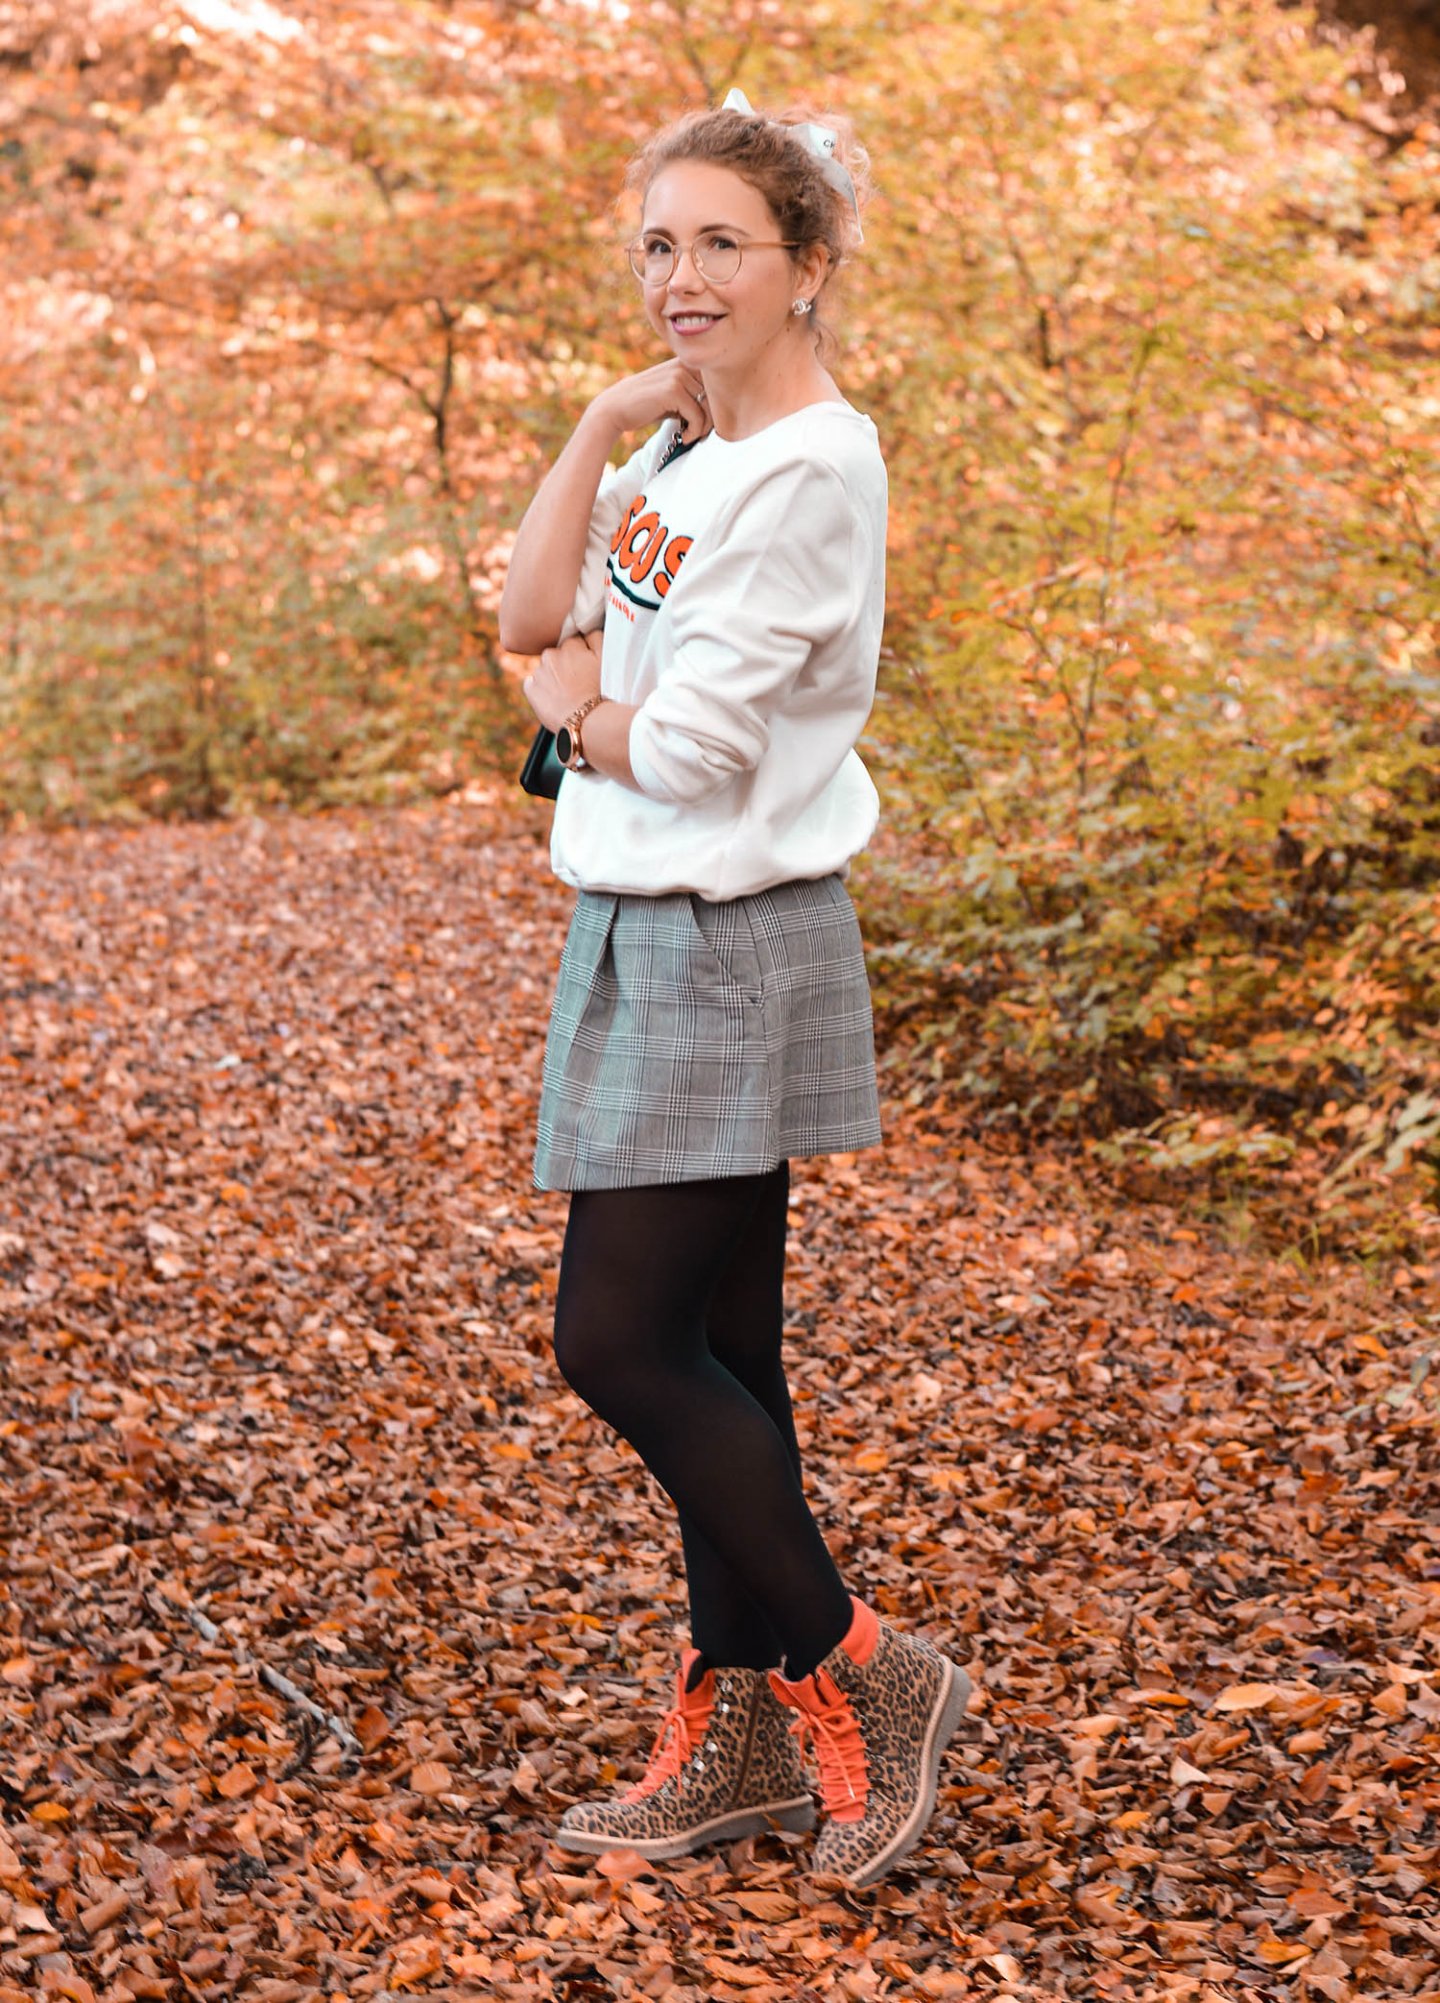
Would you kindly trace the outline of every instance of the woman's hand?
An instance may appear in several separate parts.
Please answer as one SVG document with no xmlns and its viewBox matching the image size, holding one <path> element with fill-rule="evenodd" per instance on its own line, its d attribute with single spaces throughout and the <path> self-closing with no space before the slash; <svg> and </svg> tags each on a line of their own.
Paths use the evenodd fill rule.
<svg viewBox="0 0 1440 2003">
<path fill-rule="evenodd" d="M 674 358 L 611 385 L 592 400 L 526 513 L 511 556 L 499 610 L 500 643 L 509 651 L 536 654 L 563 629 L 582 571 L 593 504 L 612 451 L 624 432 L 656 426 L 668 416 L 681 420 L 686 441 L 693 442 L 713 429 L 701 377 Z"/>
<path fill-rule="evenodd" d="M 523 691 L 540 723 L 555 732 L 587 698 L 600 692 L 600 631 L 573 637 L 541 652 L 538 667 L 523 681 Z"/>
<path fill-rule="evenodd" d="M 617 433 L 652 427 L 668 416 L 679 420 L 689 443 L 707 434 L 712 427 L 701 376 L 673 358 L 613 384 L 595 398 L 590 409 L 604 417 Z"/>
</svg>

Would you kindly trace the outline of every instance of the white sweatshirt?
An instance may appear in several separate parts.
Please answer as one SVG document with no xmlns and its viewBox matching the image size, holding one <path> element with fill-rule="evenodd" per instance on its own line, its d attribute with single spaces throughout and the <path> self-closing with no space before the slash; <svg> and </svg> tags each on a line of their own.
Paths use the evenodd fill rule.
<svg viewBox="0 0 1440 2003">
<path fill-rule="evenodd" d="M 591 631 L 603 621 L 602 692 L 639 708 L 630 735 L 630 761 L 640 792 L 591 770 L 565 775 L 556 805 L 551 851 L 554 873 L 577 888 L 654 895 L 686 890 L 716 902 L 842 869 L 870 838 L 878 816 L 877 792 L 854 749 L 873 702 L 883 615 L 887 482 L 874 425 L 847 403 L 829 401 L 808 406 L 739 441 L 710 435 L 659 465 L 675 434 L 672 424 L 601 480 L 570 631 Z"/>
</svg>

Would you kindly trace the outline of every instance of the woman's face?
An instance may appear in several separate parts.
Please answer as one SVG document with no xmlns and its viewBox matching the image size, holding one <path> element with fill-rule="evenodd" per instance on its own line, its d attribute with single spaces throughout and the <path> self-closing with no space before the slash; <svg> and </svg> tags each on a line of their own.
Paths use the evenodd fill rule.
<svg viewBox="0 0 1440 2003">
<path fill-rule="evenodd" d="M 763 368 L 795 325 L 792 301 L 815 290 L 796 267 L 788 249 L 775 246 L 781 232 L 764 196 L 736 172 L 706 161 L 677 161 L 660 170 L 646 192 L 642 228 L 646 237 L 665 237 L 683 248 L 667 281 L 643 284 L 647 319 L 676 355 L 696 370 L 712 368 L 743 375 Z M 740 269 L 722 283 L 696 270 L 691 249 L 696 239 L 730 239 L 741 247 Z"/>
</svg>

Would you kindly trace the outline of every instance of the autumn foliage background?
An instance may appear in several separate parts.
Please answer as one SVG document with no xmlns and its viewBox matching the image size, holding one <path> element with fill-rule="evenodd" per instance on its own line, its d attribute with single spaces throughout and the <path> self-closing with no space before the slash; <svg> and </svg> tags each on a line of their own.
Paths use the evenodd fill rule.
<svg viewBox="0 0 1440 2003">
<path fill-rule="evenodd" d="M 792 8 L 757 0 L 0 0 L 0 1639 L 0 2003 L 500 1995 L 517 1999 L 1123 1999 L 1123 2003 L 1437 1997 L 1440 1539 L 1434 1512 L 1440 1144 L 1440 680 L 1436 478 L 1440 425 L 1440 38 L 1424 0 L 1025 0 Z M 797 1167 L 789 1310 L 798 1424 L 828 1537 L 885 1610 L 944 1635 L 982 1691 L 923 1852 L 873 1896 L 832 1895 L 777 1838 L 657 1870 L 557 1859 L 547 1835 L 567 1799 L 633 1774 L 684 1616 L 670 1524 L 644 1474 L 557 1380 L 547 1344 L 563 1206 L 525 1179 L 541 1041 L 566 900 L 545 872 L 546 814 L 512 784 L 530 726 L 494 624 L 507 547 L 539 473 L 595 387 L 649 358 L 611 202 L 637 135 L 738 82 L 758 105 L 843 109 L 872 152 L 878 192 L 844 305 L 843 385 L 879 424 L 891 472 L 890 626 L 866 754 L 886 797 L 882 835 L 856 872 L 881 1031 L 886 1149 Z"/>
<path fill-rule="evenodd" d="M 0 352 L 0 806 L 14 818 L 71 821 L 414 798 L 514 761 L 526 724 L 495 637 L 495 600 L 517 514 L 587 395 L 652 353 L 619 252 L 615 195 L 637 134 L 739 81 L 762 107 L 818 98 L 850 115 L 873 154 L 879 193 L 846 303 L 844 384 L 880 425 L 893 482 L 890 617 L 883 688 L 867 749 L 885 787 L 888 835 L 860 877 L 885 1038 L 915 1061 L 914 1089 L 954 1099 L 983 1124 L 1077 1139 L 1135 1190 L 1189 1188 L 1242 1235 L 1415 1253 L 1432 1228 L 1440 1163 L 1440 716 L 1436 616 L 1440 127 L 1375 45 L 1269 0 L 1069 0 L 873 11 L 839 0 L 797 14 L 772 0 L 438 5 L 41 0 L 0 14 L 0 164 L 6 281 Z"/>
</svg>

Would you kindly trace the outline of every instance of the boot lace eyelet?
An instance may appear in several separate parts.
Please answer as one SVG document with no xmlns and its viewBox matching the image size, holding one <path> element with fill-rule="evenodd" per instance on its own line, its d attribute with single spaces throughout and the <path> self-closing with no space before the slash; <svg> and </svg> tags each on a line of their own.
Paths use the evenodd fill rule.
<svg viewBox="0 0 1440 2003">
<path fill-rule="evenodd" d="M 692 1756 L 702 1734 L 707 1730 L 712 1706 L 700 1692 L 692 1693 L 680 1687 L 675 1704 L 662 1721 L 645 1774 L 625 1799 L 641 1800 L 654 1794 L 670 1799 L 683 1790 L 685 1774 L 696 1764 L 703 1770 L 703 1762 L 694 1762 Z"/>
</svg>

